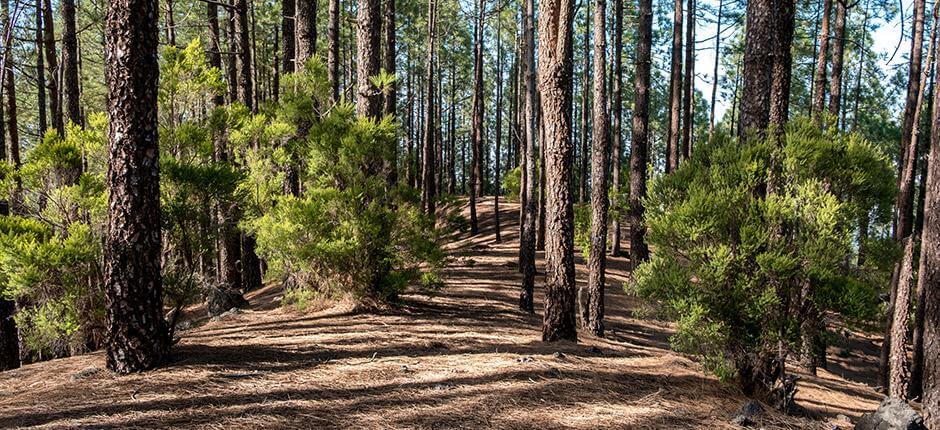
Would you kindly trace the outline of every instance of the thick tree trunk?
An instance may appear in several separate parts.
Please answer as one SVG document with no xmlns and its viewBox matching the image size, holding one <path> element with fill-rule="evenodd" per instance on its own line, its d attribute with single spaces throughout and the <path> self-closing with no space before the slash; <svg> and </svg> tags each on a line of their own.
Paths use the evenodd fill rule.
<svg viewBox="0 0 940 430">
<path fill-rule="evenodd" d="M 339 28 L 340 24 L 340 0 L 329 0 L 328 42 L 327 66 L 328 74 L 328 78 L 330 82 L 332 91 L 332 97 L 334 102 L 338 101 L 340 97 L 340 76 L 339 72 L 340 54 Z"/>
<path fill-rule="evenodd" d="M 645 238 L 646 228 L 644 218 L 645 209 L 643 204 L 647 191 L 647 173 L 649 142 L 649 118 L 652 29 L 652 0 L 639 0 L 638 16 L 639 20 L 638 24 L 634 86 L 635 97 L 633 115 L 633 127 L 631 143 L 629 214 L 630 218 L 630 262 L 633 269 L 650 257 Z"/>
<path fill-rule="evenodd" d="M 922 74 L 922 58 L 925 4 L 925 0 L 918 0 L 914 2 L 913 33 L 909 66 L 909 77 L 905 107 L 901 131 L 901 151 L 900 161 L 901 167 L 898 184 L 899 190 L 896 206 L 897 221 L 894 238 L 899 243 L 912 234 L 913 225 L 914 173 L 916 169 L 917 128 L 923 97 L 922 87 L 926 81 L 926 75 Z M 889 302 L 884 339 L 882 344 L 879 380 L 881 387 L 887 392 L 891 392 L 889 376 L 891 372 L 890 356 L 894 317 L 900 277 L 900 262 L 895 268 L 895 273 L 892 279 L 891 296 Z M 900 343 L 905 343 L 903 338 Z"/>
<path fill-rule="evenodd" d="M 899 274 L 897 294 L 895 301 L 895 306 L 892 324 L 891 337 L 894 341 L 890 345 L 889 366 L 890 370 L 888 394 L 893 397 L 906 398 L 908 391 L 908 386 L 910 371 L 907 355 L 906 341 L 908 333 L 911 297 L 911 285 L 913 281 L 914 271 L 913 265 L 914 243 L 913 237 L 909 236 L 902 239 L 902 247 L 903 251 Z"/>
<path fill-rule="evenodd" d="M 593 140 L 591 187 L 591 206 L 592 210 L 590 248 L 588 265 L 589 269 L 589 276 L 587 288 L 587 318 L 584 326 L 596 336 L 602 337 L 604 333 L 604 295 L 606 262 L 608 209 L 609 205 L 608 190 L 609 147 L 608 112 L 606 88 L 606 4 L 606 0 L 595 0 L 594 18 L 593 61 L 594 76 L 593 87 L 594 96 L 593 111 L 593 121 L 594 127 Z"/>
<path fill-rule="evenodd" d="M 293 73 L 295 69 L 295 43 L 296 39 L 295 30 L 295 15 L 296 7 L 295 0 L 282 0 L 282 18 L 280 27 L 282 42 L 282 61 L 281 70 L 285 73 Z"/>
<path fill-rule="evenodd" d="M 104 241 L 104 275 L 107 304 L 108 335 L 107 344 L 107 367 L 118 373 L 138 372 L 152 368 L 166 361 L 170 346 L 163 309 L 161 269 L 161 241 L 158 126 L 157 122 L 158 56 L 157 0 L 112 0 L 108 6 L 106 42 L 110 159 L 107 177 L 109 192 L 109 229 Z"/>
<path fill-rule="evenodd" d="M 743 85 L 741 97 L 740 119 L 738 133 L 739 140 L 743 143 L 751 136 L 762 137 L 767 129 L 769 122 L 773 57 L 773 30 L 775 26 L 773 12 L 773 2 L 769 0 L 750 0 L 747 5 L 747 23 L 744 59 Z"/>
<path fill-rule="evenodd" d="M 296 69 L 302 70 L 306 62 L 316 54 L 316 0 L 296 0 L 295 17 L 296 51 Z"/>
<path fill-rule="evenodd" d="M 474 42 L 474 87 L 472 119 L 472 160 L 469 203 L 470 209 L 470 235 L 476 235 L 479 231 L 476 203 L 478 198 L 482 197 L 483 167 L 484 114 L 483 77 L 483 47 L 485 0 L 479 0 L 477 7 L 477 19 Z"/>
<path fill-rule="evenodd" d="M 669 91 L 670 101 L 667 121 L 669 125 L 668 138 L 666 144 L 666 160 L 665 169 L 666 173 L 673 172 L 678 165 L 679 155 L 682 92 L 681 91 L 682 82 L 683 10 L 682 0 L 674 0 L 674 15 L 672 37 L 672 43 Z"/>
<path fill-rule="evenodd" d="M 428 45 L 426 82 L 425 131 L 424 135 L 422 167 L 422 206 L 426 214 L 434 216 L 435 212 L 436 197 L 435 174 L 434 169 L 435 165 L 434 118 L 434 103 L 435 55 L 437 8 L 436 0 L 428 0 Z"/>
<path fill-rule="evenodd" d="M 834 25 L 834 41 L 832 52 L 832 65 L 830 85 L 829 114 L 837 118 L 839 117 L 841 112 L 842 92 L 842 84 L 845 40 L 846 32 L 846 21 L 847 9 L 844 2 L 849 0 L 836 0 L 836 15 Z"/>
<path fill-rule="evenodd" d="M 49 91 L 49 102 L 52 127 L 56 129 L 60 135 L 64 135 L 64 119 L 61 107 L 58 81 L 59 71 L 57 55 L 55 45 L 55 40 L 54 21 L 51 0 L 44 0 L 42 16 L 43 20 L 43 28 L 44 48 L 47 66 L 50 76 L 47 82 L 47 87 Z"/>
<path fill-rule="evenodd" d="M 823 112 L 826 94 L 829 38 L 829 22 L 833 0 L 823 0 L 821 20 L 818 38 L 818 47 L 813 80 L 812 107 L 812 117 L 817 118 Z"/>
<path fill-rule="evenodd" d="M 523 276 L 519 305 L 521 310 L 530 313 L 534 311 L 533 297 L 535 277 L 536 233 L 536 201 L 535 194 L 536 156 L 535 139 L 537 131 L 536 118 L 536 90 L 535 35 L 535 12 L 534 0 L 524 0 L 523 40 L 524 98 L 524 146 L 522 202 L 522 227 L 520 233 L 520 260 Z"/>
<path fill-rule="evenodd" d="M 357 76 L 356 83 L 357 87 L 356 112 L 359 116 L 377 119 L 381 116 L 382 102 L 381 95 L 369 80 L 379 74 L 381 65 L 380 48 L 381 22 L 381 6 L 379 0 L 358 0 L 357 24 Z"/>
<path fill-rule="evenodd" d="M 793 0 L 777 0 L 775 4 L 775 29 L 773 41 L 773 53 L 772 76 L 770 95 L 769 123 L 780 136 L 788 120 L 791 79 L 791 70 L 792 58 L 791 49 L 793 40 L 794 28 L 795 6 Z"/>
<path fill-rule="evenodd" d="M 927 428 L 940 428 L 940 288 L 936 287 L 940 284 L 940 163 L 928 162 L 923 231 L 921 237 L 920 273 L 918 277 L 919 289 L 923 289 L 924 325 L 923 349 L 924 353 L 923 392 L 922 407 Z M 940 109 L 935 108 L 932 114 L 931 131 L 930 160 L 940 160 Z M 933 105 L 940 106 L 940 91 L 935 91 Z"/>
<path fill-rule="evenodd" d="M 623 7 L 623 0 L 613 0 L 614 4 L 613 10 L 614 18 L 612 41 L 613 46 L 611 96 L 611 137 L 612 141 L 611 168 L 612 175 L 611 182 L 612 194 L 617 202 L 621 201 L 620 197 L 622 149 L 622 71 Z M 621 216 L 616 216 L 612 218 L 610 255 L 618 257 L 621 253 L 620 243 L 621 239 Z M 614 212 L 620 213 L 619 209 Z"/>
<path fill-rule="evenodd" d="M 80 126 L 84 126 L 81 110 L 80 95 L 81 91 L 80 86 L 78 56 L 78 43 L 76 33 L 76 16 L 74 0 L 62 0 L 60 4 L 63 24 L 62 41 L 62 61 L 67 120 Z"/>
<path fill-rule="evenodd" d="M 573 147 L 571 140 L 572 74 L 572 39 L 573 5 L 570 0 L 547 0 L 539 4 L 539 52 L 540 58 L 538 75 L 544 137 L 542 144 L 544 150 L 545 204 L 546 286 L 542 333 L 543 341 L 577 340 L 575 313 L 575 280 L 573 250 L 573 214 L 571 192 L 571 167 Z"/>
</svg>

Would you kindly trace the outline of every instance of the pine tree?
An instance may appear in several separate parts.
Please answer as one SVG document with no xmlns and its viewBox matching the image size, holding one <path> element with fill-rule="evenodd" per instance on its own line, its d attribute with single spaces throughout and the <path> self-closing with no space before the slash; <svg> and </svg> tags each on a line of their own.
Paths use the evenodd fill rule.
<svg viewBox="0 0 940 430">
<path fill-rule="evenodd" d="M 604 299 L 607 242 L 607 227 L 609 200 L 608 196 L 609 140 L 609 126 L 606 79 L 606 0 L 595 0 L 594 21 L 594 37 L 593 41 L 594 57 L 593 66 L 594 72 L 593 93 L 594 91 L 593 118 L 594 129 L 593 136 L 592 169 L 591 186 L 591 234 L 588 266 L 589 270 L 585 327 L 596 336 L 604 336 Z"/>
<path fill-rule="evenodd" d="M 639 0 L 638 14 L 639 22 L 637 34 L 634 87 L 635 99 L 633 113 L 633 127 L 631 143 L 629 213 L 630 217 L 630 262 L 633 269 L 650 257 L 645 239 L 646 227 L 644 221 L 644 212 L 643 201 L 646 197 L 647 189 L 647 173 L 649 142 L 649 116 L 652 36 L 652 0 Z"/>
</svg>

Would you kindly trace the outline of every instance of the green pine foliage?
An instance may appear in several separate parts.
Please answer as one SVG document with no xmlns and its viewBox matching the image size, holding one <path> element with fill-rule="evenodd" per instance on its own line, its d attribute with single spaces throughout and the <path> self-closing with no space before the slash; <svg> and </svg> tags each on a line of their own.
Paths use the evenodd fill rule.
<svg viewBox="0 0 940 430">
<path fill-rule="evenodd" d="M 675 350 L 701 357 L 706 369 L 722 378 L 746 377 L 755 367 L 755 357 L 772 355 L 780 343 L 793 346 L 799 338 L 799 304 L 802 287 L 808 284 L 817 289 L 813 304 L 820 310 L 837 310 L 850 319 L 871 321 L 878 316 L 879 279 L 886 275 L 883 268 L 856 268 L 848 263 L 855 250 L 854 232 L 861 213 L 875 213 L 877 220 L 887 220 L 893 195 L 893 173 L 887 157 L 858 135 L 837 133 L 832 126 L 823 131 L 809 120 L 794 120 L 780 145 L 754 139 L 744 145 L 721 134 L 697 147 L 692 157 L 672 174 L 653 179 L 646 203 L 647 236 L 653 254 L 650 261 L 641 265 L 626 288 L 653 303 L 662 316 L 676 322 L 677 333 L 671 338 Z"/>
</svg>

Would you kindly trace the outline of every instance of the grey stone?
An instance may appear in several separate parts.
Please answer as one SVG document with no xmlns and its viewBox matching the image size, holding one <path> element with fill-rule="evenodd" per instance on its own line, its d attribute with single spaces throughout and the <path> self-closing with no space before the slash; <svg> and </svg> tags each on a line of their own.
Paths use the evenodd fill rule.
<svg viewBox="0 0 940 430">
<path fill-rule="evenodd" d="M 206 306 L 207 312 L 210 317 L 214 317 L 219 316 L 233 308 L 242 308 L 247 306 L 248 302 L 244 298 L 240 291 L 236 289 L 223 287 L 224 288 L 212 287 L 208 292 L 206 300 Z"/>
<path fill-rule="evenodd" d="M 731 423 L 738 426 L 745 427 L 751 427 L 757 424 L 756 418 L 763 413 L 763 407 L 758 403 L 754 401 L 747 401 L 741 408 L 736 416 L 732 419 Z"/>
<path fill-rule="evenodd" d="M 920 415 L 903 400 L 898 398 L 888 397 L 881 403 L 876 411 L 865 414 L 861 417 L 855 427 L 856 430 L 926 430 L 923 419 Z"/>
</svg>

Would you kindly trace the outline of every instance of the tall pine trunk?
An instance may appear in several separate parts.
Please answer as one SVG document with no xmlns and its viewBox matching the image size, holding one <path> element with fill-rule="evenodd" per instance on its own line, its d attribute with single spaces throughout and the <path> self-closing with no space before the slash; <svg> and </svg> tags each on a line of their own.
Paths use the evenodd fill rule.
<svg viewBox="0 0 940 430">
<path fill-rule="evenodd" d="M 670 97 L 670 102 L 667 121 L 669 125 L 666 149 L 666 173 L 673 172 L 678 165 L 679 155 L 682 93 L 681 89 L 682 83 L 683 11 L 682 0 L 674 0 L 674 10 L 670 75 L 669 93 Z"/>
<path fill-rule="evenodd" d="M 683 117 L 682 124 L 682 142 L 679 157 L 680 160 L 687 160 L 690 156 L 693 142 L 694 100 L 694 82 L 695 76 L 694 72 L 695 58 L 695 0 L 688 0 L 687 5 L 687 15 L 685 53 L 685 69 L 682 92 L 683 97 L 682 112 Z"/>
<path fill-rule="evenodd" d="M 340 0 L 329 0 L 328 42 L 327 64 L 328 76 L 331 86 L 332 94 L 332 98 L 334 102 L 338 101 L 340 97 L 340 76 L 339 72 L 340 54 L 339 25 L 340 27 Z"/>
<path fill-rule="evenodd" d="M 843 76 L 844 53 L 846 32 L 847 8 L 845 4 L 845 0 L 836 0 L 836 13 L 833 31 L 832 61 L 831 78 L 830 82 L 829 114 L 838 118 L 841 112 Z"/>
<path fill-rule="evenodd" d="M 637 34 L 634 87 L 634 95 L 633 126 L 631 144 L 629 213 L 630 219 L 630 262 L 633 269 L 650 257 L 645 239 L 646 227 L 643 219 L 645 211 L 643 204 L 647 191 L 647 173 L 649 142 L 649 118 L 652 34 L 652 0 L 639 0 L 638 9 L 638 30 Z"/>
<path fill-rule="evenodd" d="M 571 139 L 572 75 L 572 29 L 574 8 L 571 0 L 547 0 L 539 4 L 539 51 L 540 57 L 538 78 L 544 138 L 542 142 L 544 162 L 542 166 L 545 179 L 545 257 L 546 285 L 542 332 L 543 341 L 577 340 L 575 313 L 575 280 L 573 250 L 573 214 L 571 192 L 571 167 L 573 147 Z"/>
<path fill-rule="evenodd" d="M 623 22 L 623 0 L 613 0 L 614 24 L 612 39 L 613 49 L 612 57 L 611 109 L 610 130 L 612 142 L 611 162 L 612 166 L 611 189 L 616 202 L 622 201 L 620 196 L 622 149 L 623 142 L 622 135 L 622 56 Z M 619 256 L 621 252 L 620 244 L 621 238 L 621 216 L 613 216 L 610 252 L 612 256 Z M 620 213 L 619 207 L 614 213 Z"/>
<path fill-rule="evenodd" d="M 524 0 L 523 33 L 524 109 L 524 139 L 522 204 L 522 221 L 520 235 L 520 260 L 523 276 L 519 305 L 521 310 L 531 313 L 534 309 L 533 297 L 535 276 L 536 240 L 536 200 L 535 196 L 536 154 L 535 141 L 537 130 L 536 117 L 537 111 L 536 86 L 535 39 L 535 12 L 534 0 Z"/>
<path fill-rule="evenodd" d="M 44 49 L 42 9 L 42 0 L 35 0 L 35 22 L 36 68 L 37 90 L 38 124 L 38 128 L 41 142 L 43 135 L 48 127 L 47 113 L 46 80 L 46 71 L 44 63 Z"/>
<path fill-rule="evenodd" d="M 483 168 L 484 113 L 483 68 L 483 47 L 485 0 L 479 0 L 477 7 L 477 21 L 475 30 L 474 45 L 474 89 L 472 113 L 472 150 L 470 194 L 470 235 L 476 235 L 479 231 L 476 202 L 478 198 L 482 198 Z"/>
<path fill-rule="evenodd" d="M 104 279 L 107 302 L 107 367 L 118 373 L 138 372 L 155 367 L 167 359 L 170 345 L 163 313 L 161 266 L 161 240 L 158 126 L 157 120 L 158 58 L 157 0 L 112 0 L 108 5 L 106 43 L 110 159 L 107 177 L 109 201 L 108 227 L 104 242 Z"/>
<path fill-rule="evenodd" d="M 818 38 L 818 48 L 813 79 L 812 107 L 811 109 L 813 118 L 818 118 L 823 111 L 826 93 L 828 57 L 829 52 L 829 23 L 833 0 L 823 0 L 822 12 Z"/>
<path fill-rule="evenodd" d="M 596 336 L 604 336 L 604 295 L 606 262 L 608 209 L 609 205 L 608 190 L 609 146 L 610 148 L 606 78 L 606 0 L 595 0 L 593 49 L 594 53 L 593 66 L 594 72 L 593 91 L 594 95 L 593 110 L 593 139 L 591 189 L 591 234 L 588 266 L 589 270 L 585 327 Z"/>
<path fill-rule="evenodd" d="M 67 120 L 80 126 L 84 126 L 81 110 L 78 50 L 78 44 L 76 32 L 76 13 L 74 0 L 62 0 L 60 4 L 63 24 L 62 41 L 62 61 Z"/>
<path fill-rule="evenodd" d="M 51 4 L 51 0 L 43 0 L 43 30 L 44 48 L 47 66 L 50 76 L 47 82 L 47 87 L 49 91 L 49 100 L 51 120 L 51 125 L 59 132 L 60 136 L 64 134 L 64 118 L 60 101 L 60 92 L 59 77 L 60 73 L 57 54 L 55 46 L 55 36 L 53 10 Z"/>
<path fill-rule="evenodd" d="M 435 181 L 435 155 L 434 128 L 435 124 L 434 113 L 435 65 L 434 58 L 436 53 L 435 49 L 437 9 L 436 0 L 428 0 L 428 30 L 427 39 L 428 55 L 426 70 L 426 86 L 425 113 L 423 151 L 421 177 L 422 175 L 422 206 L 427 215 L 435 215 L 436 190 Z"/>
<path fill-rule="evenodd" d="M 380 49 L 381 21 L 381 6 L 379 0 L 358 0 L 357 23 L 357 67 L 356 84 L 357 88 L 356 99 L 356 113 L 361 116 L 376 119 L 380 117 L 382 105 L 381 95 L 371 82 L 371 78 L 379 74 L 381 64 Z"/>
</svg>

